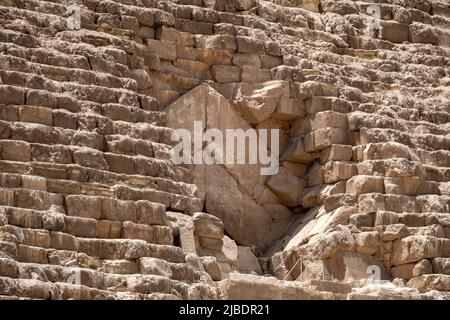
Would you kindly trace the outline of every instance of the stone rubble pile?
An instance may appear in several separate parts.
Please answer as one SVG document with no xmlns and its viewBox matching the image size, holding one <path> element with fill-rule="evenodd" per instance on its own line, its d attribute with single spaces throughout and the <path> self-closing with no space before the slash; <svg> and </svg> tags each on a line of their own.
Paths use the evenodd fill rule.
<svg viewBox="0 0 450 320">
<path fill-rule="evenodd" d="M 385 1 L 311 0 L 0 0 L 0 299 L 450 299 L 450 3 L 445 0 L 391 0 Z M 173 129 L 190 127 L 197 120 L 204 120 L 204 128 L 280 129 L 280 169 L 275 176 L 260 176 L 260 165 L 175 165 L 170 158 Z M 68 5 L 80 7 L 81 27 L 73 29 L 68 22 Z M 375 269 L 376 285 L 366 282 Z"/>
</svg>

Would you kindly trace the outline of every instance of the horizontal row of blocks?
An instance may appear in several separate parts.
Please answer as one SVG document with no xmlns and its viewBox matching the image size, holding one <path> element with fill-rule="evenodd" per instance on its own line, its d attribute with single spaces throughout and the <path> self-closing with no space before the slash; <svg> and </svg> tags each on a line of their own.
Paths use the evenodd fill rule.
<svg viewBox="0 0 450 320">
<path fill-rule="evenodd" d="M 122 174 L 132 174 L 173 179 L 177 178 L 177 172 L 170 160 L 169 148 L 157 151 L 157 154 L 161 159 L 153 158 L 153 144 L 149 142 L 139 141 L 134 147 L 131 140 L 131 147 L 133 151 L 138 153 L 138 156 L 132 156 L 115 153 L 104 153 L 95 149 L 83 148 L 79 148 L 72 146 L 51 146 L 39 144 L 32 144 L 18 140 L 0 140 L 1 159 L 9 161 L 28 162 L 33 161 L 63 164 L 75 164 L 84 167 L 92 168 Z M 119 141 L 110 141 L 107 148 L 113 151 L 121 150 L 121 146 Z"/>
<path fill-rule="evenodd" d="M 19 211 L 14 211 L 8 219 L 11 224 L 0 227 L 2 231 L 2 239 L 16 242 L 25 245 L 50 249 L 50 248 L 63 250 L 76 251 L 79 246 L 79 238 L 118 239 L 128 239 L 143 240 L 149 243 L 164 245 L 172 245 L 174 240 L 172 228 L 165 226 L 152 226 L 141 224 L 136 224 L 129 221 L 123 222 L 107 220 L 99 220 L 75 217 L 64 216 L 59 218 L 60 225 L 56 226 L 58 230 L 65 231 L 50 231 L 46 229 L 19 228 L 13 224 L 23 224 L 22 216 L 17 217 Z M 44 215 L 43 218 L 49 218 Z"/>
<path fill-rule="evenodd" d="M 38 106 L 24 105 L 20 106 L 14 105 L 2 105 L 0 113 L 0 119 L 12 122 L 28 122 L 76 130 L 92 130 L 96 128 L 94 122 L 99 121 L 104 121 L 101 116 L 111 119 L 113 121 L 117 121 L 150 123 L 155 125 L 164 126 L 165 122 L 165 113 L 152 111 L 145 111 L 139 108 L 131 107 L 115 104 L 105 104 L 100 108 L 93 108 L 91 112 L 99 112 L 94 115 L 85 113 L 71 113 L 63 109 L 56 109 L 43 106 Z"/>
<path fill-rule="evenodd" d="M 40 270 L 37 274 L 37 280 L 48 282 L 59 282 L 72 283 L 93 288 L 102 289 L 106 289 L 104 281 L 106 277 L 117 275 L 124 275 L 124 279 L 128 275 L 139 274 L 138 270 L 142 270 L 142 275 L 165 277 L 174 280 L 182 281 L 186 283 L 194 282 L 196 275 L 191 267 L 184 263 L 169 263 L 160 259 L 147 257 L 134 260 L 104 260 L 102 266 L 96 270 L 73 266 L 59 266 L 54 259 L 50 259 L 49 264 L 42 264 L 23 262 L 17 262 L 11 259 L 0 258 L 0 265 L 2 269 L 0 276 L 7 276 L 11 278 L 28 279 L 30 270 Z"/>
<path fill-rule="evenodd" d="M 48 208 L 39 204 L 42 200 L 38 200 L 45 196 L 46 200 L 54 196 L 47 194 L 45 190 L 62 195 L 77 194 L 112 197 L 122 200 L 131 200 L 135 201 L 144 200 L 159 203 L 175 211 L 190 213 L 201 211 L 202 204 L 201 199 L 197 198 L 197 189 L 192 185 L 180 183 L 175 183 L 171 180 L 157 179 L 146 177 L 124 175 L 124 176 L 92 169 L 86 171 L 82 168 L 62 166 L 62 168 L 49 166 L 45 164 L 35 164 L 31 165 L 13 162 L 0 162 L 0 167 L 5 171 L 19 174 L 2 174 L 1 185 L 8 188 L 22 189 L 21 193 L 28 199 L 38 199 L 32 202 L 38 206 L 37 210 L 47 210 Z M 103 183 L 94 183 L 94 181 L 103 181 Z M 24 201 L 22 205 L 28 205 Z"/>
<path fill-rule="evenodd" d="M 17 207 L 10 210 L 32 209 L 30 211 L 23 210 L 22 214 L 26 213 L 32 215 L 34 214 L 32 210 L 55 210 L 73 216 L 95 219 L 104 219 L 118 221 L 129 221 L 146 224 L 150 224 L 165 225 L 165 206 L 160 203 L 156 203 L 144 200 L 134 201 L 119 200 L 107 197 L 76 195 L 69 195 L 65 197 L 55 194 L 42 191 L 22 189 L 8 189 L 0 188 L 0 202 L 2 206 Z"/>
<path fill-rule="evenodd" d="M 7 161 L 0 161 L 0 166 L 3 173 L 0 173 L 0 186 L 7 188 L 21 188 L 33 190 L 47 191 L 51 193 L 66 194 L 76 194 L 104 196 L 112 197 L 117 196 L 121 193 L 133 193 L 132 199 L 138 200 L 139 196 L 135 188 L 139 187 L 143 193 L 141 198 L 151 197 L 150 191 L 154 191 L 156 197 L 157 192 L 162 197 L 167 198 L 163 203 L 170 204 L 170 194 L 196 198 L 197 194 L 196 188 L 194 185 L 177 182 L 171 180 L 146 176 L 126 175 L 121 175 L 109 172 L 86 168 L 75 165 L 58 165 L 38 162 L 27 163 Z M 127 186 L 132 189 L 126 191 Z M 121 185 L 121 187 L 114 187 L 117 185 Z"/>
<path fill-rule="evenodd" d="M 94 132 L 96 128 L 87 128 L 83 130 L 75 130 L 49 126 L 41 124 L 25 122 L 10 122 L 0 121 L 0 130 L 1 138 L 6 139 L 11 138 L 15 140 L 21 140 L 38 143 L 49 144 L 75 145 L 84 146 L 100 150 L 104 150 L 105 143 L 104 139 L 104 135 L 127 135 L 131 138 L 144 140 L 158 143 L 158 142 L 171 145 L 171 137 L 173 130 L 168 128 L 154 126 L 146 123 L 133 124 L 121 121 L 110 123 L 110 129 L 106 131 L 100 131 L 102 134 Z"/>
<path fill-rule="evenodd" d="M 67 234 L 59 232 L 52 232 L 53 240 L 51 243 L 56 245 L 56 248 L 49 248 L 30 246 L 8 241 L 0 241 L 3 256 L 6 255 L 22 262 L 39 263 L 44 264 L 48 263 L 49 256 L 57 251 L 64 255 L 72 252 L 85 254 L 91 257 L 106 260 L 137 259 L 145 257 L 155 257 L 170 262 L 181 263 L 185 263 L 185 254 L 181 248 L 170 245 L 151 244 L 143 240 L 129 239 L 107 239 L 85 238 L 76 238 Z M 91 262 L 96 265 L 98 263 L 91 259 Z"/>
<path fill-rule="evenodd" d="M 324 202 L 324 207 L 326 212 L 330 212 L 342 206 L 351 206 L 358 207 L 360 212 L 365 213 L 373 213 L 379 211 L 388 211 L 398 213 L 408 212 L 413 213 L 430 213 L 428 212 L 446 213 L 450 212 L 450 196 L 426 195 L 411 196 L 375 193 L 357 194 L 350 194 L 338 193 L 340 194 L 331 195 L 326 198 Z"/>
</svg>

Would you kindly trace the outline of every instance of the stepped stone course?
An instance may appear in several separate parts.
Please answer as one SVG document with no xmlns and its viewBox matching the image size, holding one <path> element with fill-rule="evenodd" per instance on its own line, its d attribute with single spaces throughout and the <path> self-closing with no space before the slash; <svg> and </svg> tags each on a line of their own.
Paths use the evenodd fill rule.
<svg viewBox="0 0 450 320">
<path fill-rule="evenodd" d="M 359 0 L 165 0 L 0 0 L 0 299 L 450 299 L 450 3 L 446 0 Z M 280 170 L 273 176 L 260 175 L 261 165 L 176 165 L 171 160 L 173 129 L 193 130 L 193 121 L 203 121 L 203 129 L 279 129 Z M 80 9 L 80 28 L 70 24 L 72 4 Z M 265 147 L 269 150 L 275 145 L 271 140 Z"/>
</svg>

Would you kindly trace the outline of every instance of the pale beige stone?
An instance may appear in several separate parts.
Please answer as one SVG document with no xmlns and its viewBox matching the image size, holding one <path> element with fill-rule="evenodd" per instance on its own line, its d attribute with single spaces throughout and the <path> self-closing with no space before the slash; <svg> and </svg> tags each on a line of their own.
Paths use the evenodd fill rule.
<svg viewBox="0 0 450 320">
<path fill-rule="evenodd" d="M 220 265 L 217 261 L 215 257 L 200 257 L 201 262 L 206 272 L 211 276 L 212 280 L 217 281 L 223 280 L 222 279 L 222 271 Z"/>
<path fill-rule="evenodd" d="M 279 197 L 282 203 L 288 206 L 296 206 L 298 203 L 298 199 L 300 195 L 303 191 L 306 183 L 304 179 L 298 178 L 287 169 L 283 167 L 281 167 L 276 175 L 270 177 L 267 182 L 267 186 Z"/>
<path fill-rule="evenodd" d="M 396 265 L 419 261 L 420 260 L 426 258 L 433 258 L 438 257 L 440 253 L 439 246 L 437 238 L 428 236 L 409 236 L 399 240 L 394 241 L 392 249 L 391 260 L 392 264 Z"/>
<path fill-rule="evenodd" d="M 261 267 L 258 260 L 254 254 L 253 253 L 250 247 L 238 246 L 239 267 L 239 271 L 242 273 L 248 273 L 261 275 L 262 273 Z"/>
<path fill-rule="evenodd" d="M 384 189 L 383 182 L 384 182 L 382 177 L 358 175 L 357 175 L 347 180 L 346 191 L 348 193 L 354 193 L 358 194 L 371 193 L 383 193 Z"/>
</svg>

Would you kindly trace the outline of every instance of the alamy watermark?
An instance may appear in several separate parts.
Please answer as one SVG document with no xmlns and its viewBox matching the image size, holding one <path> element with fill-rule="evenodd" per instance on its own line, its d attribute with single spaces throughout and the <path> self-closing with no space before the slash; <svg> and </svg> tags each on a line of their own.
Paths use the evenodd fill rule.
<svg viewBox="0 0 450 320">
<path fill-rule="evenodd" d="M 369 20 L 366 25 L 367 27 L 367 31 L 369 32 L 373 32 L 381 29 L 381 22 L 380 24 L 381 16 L 381 7 L 377 5 L 371 5 L 369 6 L 368 6 L 366 11 L 368 15 L 369 15 L 373 18 L 369 18 Z"/>
<path fill-rule="evenodd" d="M 81 269 L 77 268 L 73 268 L 72 271 L 71 275 L 67 278 L 66 283 L 67 283 L 80 286 L 81 284 L 82 286 L 81 277 Z"/>
<path fill-rule="evenodd" d="M 76 5 L 71 5 L 67 7 L 67 10 L 63 17 L 66 17 L 66 25 L 67 29 L 72 30 L 77 30 L 81 29 L 81 10 L 80 6 Z"/>
<path fill-rule="evenodd" d="M 184 129 L 177 129 L 173 131 L 172 137 L 172 141 L 180 142 L 171 149 L 171 159 L 174 164 L 205 164 L 209 165 L 216 164 L 257 164 L 261 165 L 260 172 L 261 175 L 274 175 L 278 172 L 279 166 L 279 129 L 262 129 L 256 130 L 251 128 L 244 131 L 243 129 L 226 129 L 224 133 L 220 130 L 215 128 L 206 129 L 203 133 L 203 123 L 200 121 L 194 121 L 193 137 L 190 130 Z M 270 149 L 268 142 L 268 131 L 270 131 Z"/>
</svg>

